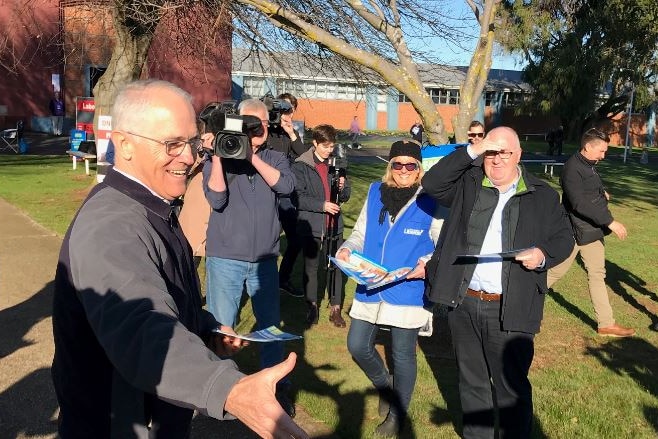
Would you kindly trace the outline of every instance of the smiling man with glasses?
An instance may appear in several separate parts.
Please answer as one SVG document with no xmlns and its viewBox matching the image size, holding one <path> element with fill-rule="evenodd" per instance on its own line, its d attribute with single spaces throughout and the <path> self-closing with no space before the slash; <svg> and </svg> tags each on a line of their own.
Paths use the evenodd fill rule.
<svg viewBox="0 0 658 439">
<path fill-rule="evenodd" d="M 443 227 L 434 255 L 427 265 L 428 295 L 430 300 L 449 306 L 448 320 L 459 371 L 459 386 L 463 417 L 463 437 L 468 438 L 494 438 L 495 420 L 497 416 L 500 437 L 526 438 L 531 436 L 533 411 L 531 386 L 528 376 L 534 353 L 534 334 L 539 331 L 546 292 L 546 269 L 558 265 L 572 252 L 573 240 L 569 224 L 556 192 L 545 182 L 528 173 L 520 166 L 521 150 L 519 138 L 515 131 L 507 127 L 499 127 L 490 131 L 484 140 L 458 149 L 442 159 L 424 175 L 421 186 L 451 212 Z M 514 256 L 501 257 L 499 253 L 514 250 Z M 488 255 L 484 257 L 464 257 L 459 255 Z"/>
<path fill-rule="evenodd" d="M 563 191 L 563 204 L 570 218 L 575 239 L 577 244 L 568 259 L 558 266 L 550 270 L 548 276 L 548 286 L 550 287 L 566 274 L 579 252 L 587 270 L 589 291 L 598 325 L 597 332 L 600 336 L 619 337 L 633 336 L 636 332 L 631 328 L 623 327 L 615 322 L 605 283 L 605 253 L 604 236 L 613 233 L 622 241 L 627 237 L 627 231 L 624 225 L 613 218 L 608 206 L 610 197 L 595 167 L 598 162 L 604 159 L 608 148 L 609 138 L 607 133 L 595 127 L 586 131 L 581 138 L 581 149 L 567 160 L 560 180 Z"/>
<path fill-rule="evenodd" d="M 195 114 L 190 94 L 166 81 L 149 80 L 129 83 L 117 94 L 112 110 L 113 129 L 111 138 L 116 150 L 115 163 L 102 183 L 95 186 L 78 211 L 63 240 L 55 278 L 53 314 L 54 354 L 52 376 L 60 409 L 58 423 L 59 437 L 66 438 L 188 438 L 194 410 L 219 419 L 237 417 L 261 436 L 308 438 L 306 434 L 288 417 L 275 398 L 275 384 L 294 368 L 294 356 L 274 367 L 247 377 L 238 370 L 234 362 L 226 358 L 244 346 L 239 339 L 215 334 L 220 325 L 213 316 L 202 308 L 199 280 L 192 261 L 192 252 L 176 218 L 174 201 L 185 192 L 187 175 L 199 145 Z"/>
</svg>

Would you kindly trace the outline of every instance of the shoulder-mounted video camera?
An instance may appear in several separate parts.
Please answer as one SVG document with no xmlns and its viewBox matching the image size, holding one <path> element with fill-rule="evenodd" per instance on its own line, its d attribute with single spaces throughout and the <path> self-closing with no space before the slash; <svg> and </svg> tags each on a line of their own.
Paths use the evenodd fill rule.
<svg viewBox="0 0 658 439">
<path fill-rule="evenodd" d="M 281 114 L 289 114 L 293 112 L 293 108 L 291 103 L 284 99 L 278 99 L 273 97 L 272 95 L 268 94 L 261 99 L 268 109 L 268 113 L 269 125 L 274 127 L 281 125 Z"/>
<path fill-rule="evenodd" d="M 214 154 L 223 158 L 242 159 L 246 159 L 248 149 L 251 148 L 251 144 L 249 135 L 258 136 L 263 134 L 263 129 L 261 121 L 258 117 L 247 115 L 242 116 L 237 113 L 235 102 L 229 101 L 220 103 L 215 106 L 209 106 L 204 109 L 198 117 L 206 124 L 205 131 L 213 133 L 214 137 L 212 144 Z"/>
</svg>

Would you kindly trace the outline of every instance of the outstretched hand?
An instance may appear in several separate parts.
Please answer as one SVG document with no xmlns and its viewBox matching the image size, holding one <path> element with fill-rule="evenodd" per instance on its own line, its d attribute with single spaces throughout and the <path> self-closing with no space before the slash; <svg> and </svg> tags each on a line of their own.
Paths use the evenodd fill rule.
<svg viewBox="0 0 658 439">
<path fill-rule="evenodd" d="M 290 418 L 277 401 L 275 396 L 276 384 L 293 370 L 296 362 L 296 354 L 291 352 L 287 359 L 279 364 L 243 378 L 238 381 L 230 391 L 225 404 L 225 410 L 232 414 L 260 436 L 267 439 L 289 438 L 302 439 L 309 438 L 308 434 L 304 431 Z"/>
</svg>

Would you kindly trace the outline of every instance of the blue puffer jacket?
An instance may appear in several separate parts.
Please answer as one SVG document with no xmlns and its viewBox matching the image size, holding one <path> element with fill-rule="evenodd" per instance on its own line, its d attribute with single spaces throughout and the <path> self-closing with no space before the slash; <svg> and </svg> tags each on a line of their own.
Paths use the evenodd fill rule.
<svg viewBox="0 0 658 439">
<path fill-rule="evenodd" d="M 380 187 L 382 182 L 372 184 L 369 190 L 367 202 L 367 223 L 363 251 L 365 256 L 390 269 L 396 269 L 402 267 L 415 267 L 420 257 L 432 253 L 434 245 L 429 232 L 436 206 L 435 200 L 424 194 L 417 194 L 407 205 L 407 207 L 391 226 L 388 212 L 382 224 L 377 223 L 383 204 L 380 198 Z M 368 290 L 362 285 L 358 285 L 355 299 L 362 302 L 378 302 L 383 301 L 395 305 L 418 306 L 429 306 L 430 302 L 424 297 L 424 282 L 421 278 L 389 284 L 377 289 Z"/>
</svg>

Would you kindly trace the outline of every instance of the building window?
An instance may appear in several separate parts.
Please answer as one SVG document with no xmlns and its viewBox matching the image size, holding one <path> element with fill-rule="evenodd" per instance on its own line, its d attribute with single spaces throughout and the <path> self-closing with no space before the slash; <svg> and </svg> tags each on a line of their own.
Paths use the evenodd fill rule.
<svg viewBox="0 0 658 439">
<path fill-rule="evenodd" d="M 348 100 L 352 101 L 363 100 L 365 96 L 365 89 L 354 83 L 335 82 L 329 81 L 301 80 L 282 79 L 280 78 L 275 80 L 277 94 L 286 93 L 290 93 L 298 98 L 313 99 L 344 100 Z M 261 97 L 264 93 L 265 78 L 245 77 L 243 84 L 243 98 L 256 97 Z"/>
<path fill-rule="evenodd" d="M 245 77 L 243 84 L 243 92 L 242 99 L 259 98 L 264 95 L 264 78 L 250 77 Z"/>
<path fill-rule="evenodd" d="M 431 88 L 426 90 L 435 104 L 451 105 L 455 105 L 459 104 L 459 90 L 457 89 Z"/>
<path fill-rule="evenodd" d="M 498 92 L 492 91 L 489 91 L 485 92 L 485 106 L 494 106 L 497 104 L 498 98 Z"/>
</svg>

